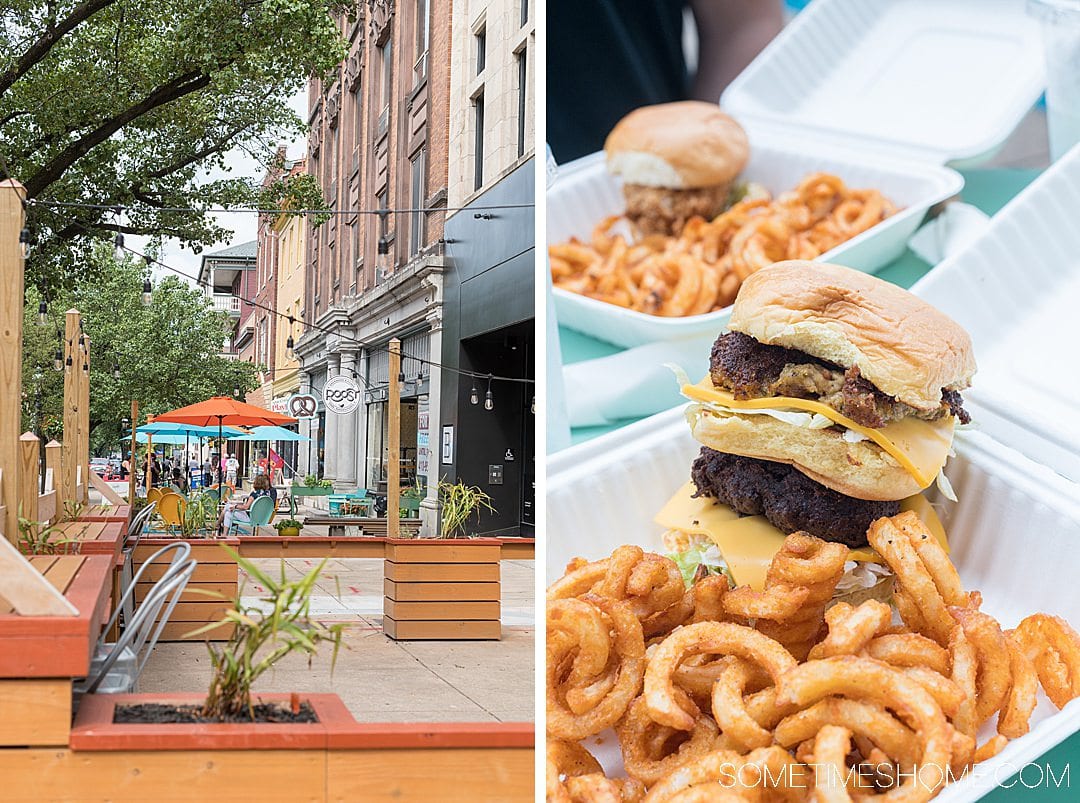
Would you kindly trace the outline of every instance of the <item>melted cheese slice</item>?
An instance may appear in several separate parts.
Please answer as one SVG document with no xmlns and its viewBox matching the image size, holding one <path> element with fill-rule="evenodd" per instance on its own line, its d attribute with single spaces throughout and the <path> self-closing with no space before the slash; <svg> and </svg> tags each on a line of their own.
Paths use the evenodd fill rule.
<svg viewBox="0 0 1080 803">
<path fill-rule="evenodd" d="M 721 406 L 735 411 L 768 409 L 793 410 L 819 414 L 839 425 L 859 433 L 873 441 L 896 460 L 916 481 L 920 488 L 926 489 L 934 480 L 946 462 L 953 438 L 954 420 L 953 416 L 944 416 L 935 421 L 924 421 L 910 416 L 880 428 L 871 428 L 860 425 L 822 402 L 791 397 L 773 397 L 738 400 L 728 391 L 714 386 L 707 376 L 700 384 L 682 386 L 683 395 L 693 400 Z"/>
<path fill-rule="evenodd" d="M 785 537 L 784 533 L 771 525 L 763 516 L 740 516 L 734 510 L 707 497 L 693 498 L 695 488 L 689 481 L 670 499 L 653 520 L 666 530 L 677 530 L 706 537 L 717 545 L 737 585 L 747 584 L 758 590 L 763 589 L 766 573 L 773 556 L 778 552 Z M 912 510 L 916 512 L 945 550 L 949 550 L 945 532 L 932 506 L 920 493 L 900 501 L 901 511 Z M 882 563 L 882 559 L 871 547 L 850 550 L 849 560 Z"/>
</svg>

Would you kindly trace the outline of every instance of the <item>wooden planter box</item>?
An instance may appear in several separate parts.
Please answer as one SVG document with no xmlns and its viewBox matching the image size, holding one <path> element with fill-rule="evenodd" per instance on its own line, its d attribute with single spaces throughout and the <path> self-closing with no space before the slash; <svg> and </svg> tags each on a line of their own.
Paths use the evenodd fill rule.
<svg viewBox="0 0 1080 803">
<path fill-rule="evenodd" d="M 320 487 L 300 486 L 293 485 L 288 492 L 294 497 L 303 496 L 329 496 L 335 493 L 333 488 Z"/>
<path fill-rule="evenodd" d="M 501 638 L 500 603 L 500 541 L 492 539 L 387 539 L 384 566 L 384 633 L 395 640 L 423 640 L 497 639 Z"/>
<path fill-rule="evenodd" d="M 50 734 L 21 730 L 19 747 L 0 748 L 0 777 L 5 778 L 4 800 L 108 800 L 112 801 L 187 800 L 336 801 L 475 801 L 479 803 L 533 800 L 534 733 L 532 723 L 356 723 L 335 694 L 305 694 L 302 698 L 313 706 L 320 722 L 303 724 L 113 724 L 113 710 L 117 703 L 164 702 L 198 704 L 204 697 L 198 694 L 137 694 L 133 695 L 88 695 L 83 698 L 73 726 L 58 726 Z M 257 695 L 264 701 L 286 701 L 288 694 Z"/>
<path fill-rule="evenodd" d="M 193 575 L 161 634 L 160 641 L 225 641 L 232 635 L 233 625 L 228 625 L 192 638 L 184 638 L 186 634 L 204 625 L 222 619 L 238 592 L 238 567 L 236 562 L 220 545 L 227 544 L 235 550 L 239 545 L 237 538 L 209 539 L 190 539 L 186 541 L 191 547 L 191 555 L 198 563 Z M 162 547 L 177 540 L 159 537 L 149 538 L 143 537 L 133 555 L 133 572 L 137 572 L 144 561 Z M 148 570 L 136 587 L 135 600 L 138 605 L 166 569 L 167 564 L 161 564 Z M 199 592 L 211 592 L 222 596 L 217 598 Z"/>
</svg>

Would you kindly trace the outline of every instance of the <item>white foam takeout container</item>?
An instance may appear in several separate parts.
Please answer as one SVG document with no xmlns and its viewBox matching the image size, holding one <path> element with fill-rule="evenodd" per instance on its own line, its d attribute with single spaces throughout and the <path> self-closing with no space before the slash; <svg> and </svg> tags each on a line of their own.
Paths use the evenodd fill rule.
<svg viewBox="0 0 1080 803">
<path fill-rule="evenodd" d="M 1074 352 L 1080 337 L 1080 230 L 1075 213 L 1080 207 L 1080 145 L 1010 203 L 969 247 L 940 265 L 912 289 L 960 322 L 971 334 L 979 367 L 974 387 L 963 395 L 976 425 L 958 433 L 946 471 L 960 502 L 952 503 L 931 494 L 949 535 L 952 556 L 966 588 L 983 592 L 983 608 L 1009 628 L 1034 611 L 1058 614 L 1080 627 L 1080 595 L 1076 591 L 1080 551 L 1080 383 Z M 681 409 L 673 409 L 549 457 L 547 490 L 548 582 L 553 582 L 571 557 L 601 558 L 625 542 L 659 550 L 660 529 L 652 518 L 687 477 L 698 446 L 691 437 Z M 978 766 L 978 772 L 945 789 L 937 801 L 975 801 L 1080 728 L 1080 700 L 1058 712 L 1041 694 L 1029 734 L 1011 742 L 999 756 Z M 621 762 L 612 738 L 596 750 L 610 772 L 621 773 Z"/>
<path fill-rule="evenodd" d="M 932 206 L 960 192 L 964 179 L 944 163 L 968 163 L 986 156 L 1002 143 L 1042 91 L 1044 69 L 1037 23 L 1025 16 L 1023 0 L 816 0 L 783 31 L 725 91 L 720 104 L 748 129 L 752 155 L 741 179 L 761 183 L 775 195 L 794 188 L 804 176 L 820 170 L 838 175 L 851 187 L 879 189 L 903 210 L 862 234 L 819 257 L 873 273 L 903 253 L 906 242 Z M 679 318 L 667 318 L 631 311 L 564 290 L 554 289 L 559 324 L 624 347 L 720 331 L 728 320 L 729 310 Z M 600 220 L 624 211 L 621 182 L 607 173 L 601 152 L 563 166 L 547 194 L 547 240 L 550 245 L 576 237 L 587 241 Z"/>
</svg>

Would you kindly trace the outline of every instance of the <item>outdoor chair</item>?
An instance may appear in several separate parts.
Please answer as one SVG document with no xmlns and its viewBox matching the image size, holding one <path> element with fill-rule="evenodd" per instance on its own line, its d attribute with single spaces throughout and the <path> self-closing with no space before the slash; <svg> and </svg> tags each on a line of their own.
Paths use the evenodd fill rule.
<svg viewBox="0 0 1080 803">
<path fill-rule="evenodd" d="M 148 502 L 158 502 L 164 492 L 160 487 L 151 487 L 146 494 L 146 498 Z"/>
<path fill-rule="evenodd" d="M 268 525 L 273 515 L 275 505 L 273 500 L 268 496 L 264 496 L 255 500 L 248 512 L 250 522 L 233 522 L 230 527 L 229 534 L 235 531 L 241 534 L 257 534 L 257 527 Z"/>
<path fill-rule="evenodd" d="M 75 683 L 73 687 L 76 701 L 85 693 L 127 693 L 135 690 L 138 680 L 157 641 L 182 594 L 197 564 L 190 556 L 191 546 L 185 542 L 178 541 L 159 549 L 142 565 L 123 595 L 96 646 L 87 678 Z M 114 626 L 120 613 L 134 595 L 140 580 L 152 565 L 163 563 L 165 555 L 170 552 L 174 553 L 168 566 L 137 607 L 129 623 L 116 642 L 106 642 L 107 635 Z"/>
<path fill-rule="evenodd" d="M 157 502 L 157 512 L 167 532 L 174 527 L 181 527 L 187 504 L 183 497 L 176 493 L 166 491 Z"/>
<path fill-rule="evenodd" d="M 141 538 L 142 533 L 157 506 L 152 501 L 131 519 L 122 549 L 123 562 L 120 571 L 120 589 L 121 595 L 132 584 L 133 564 L 133 554 Z M 126 627 L 131 622 L 134 611 L 133 598 L 129 597 L 127 605 L 123 609 L 121 616 L 122 627 Z"/>
<path fill-rule="evenodd" d="M 210 497 L 216 504 L 220 503 L 221 499 L 219 490 L 215 487 L 209 487 L 211 488 L 206 488 L 203 492 L 206 496 Z"/>
</svg>

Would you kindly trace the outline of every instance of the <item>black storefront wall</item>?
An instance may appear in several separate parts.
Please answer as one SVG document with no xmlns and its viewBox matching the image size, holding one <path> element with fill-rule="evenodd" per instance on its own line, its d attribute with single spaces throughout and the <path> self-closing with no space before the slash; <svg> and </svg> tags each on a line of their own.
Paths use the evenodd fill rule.
<svg viewBox="0 0 1080 803">
<path fill-rule="evenodd" d="M 474 208 L 528 203 L 522 208 L 463 210 L 450 217 L 446 226 L 448 270 L 445 276 L 442 360 L 448 367 L 516 377 L 534 377 L 534 166 L 530 159 L 472 202 Z M 531 411 L 534 388 L 530 384 L 493 382 L 494 410 L 484 409 L 487 380 L 476 380 L 480 403 L 470 404 L 472 380 L 447 369 L 442 375 L 442 424 L 455 427 L 454 462 L 440 465 L 441 475 L 451 481 L 460 480 L 483 489 L 492 496 L 497 514 L 485 514 L 476 530 L 487 533 L 532 535 L 532 485 L 535 469 L 532 453 L 535 419 Z M 501 466 L 501 485 L 492 475 L 491 466 Z"/>
</svg>

